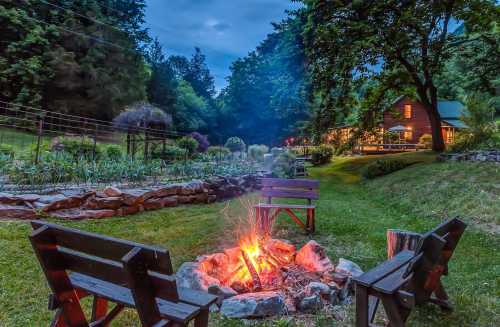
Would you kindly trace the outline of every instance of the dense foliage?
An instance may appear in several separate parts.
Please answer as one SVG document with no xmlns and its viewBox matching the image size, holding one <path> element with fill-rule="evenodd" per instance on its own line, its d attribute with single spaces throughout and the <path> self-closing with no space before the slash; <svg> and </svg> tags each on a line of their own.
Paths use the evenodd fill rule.
<svg viewBox="0 0 500 327">
<path fill-rule="evenodd" d="M 437 108 L 437 102 L 439 97 L 437 80 L 444 69 L 444 65 L 451 58 L 456 43 L 462 41 L 460 35 L 449 33 L 454 19 L 462 20 L 471 30 L 483 35 L 495 26 L 498 16 L 498 7 L 495 1 L 482 0 L 454 1 L 336 1 L 304 0 L 307 9 L 308 23 L 305 29 L 307 53 L 311 61 L 311 69 L 314 77 L 313 88 L 318 102 L 313 123 L 317 132 L 322 134 L 333 122 L 342 123 L 352 111 L 356 107 L 360 124 L 363 129 L 369 129 L 375 127 L 382 111 L 387 109 L 397 94 L 415 94 L 424 107 L 431 122 L 433 150 L 444 150 L 444 145 L 441 129 L 441 122 Z"/>
<path fill-rule="evenodd" d="M 407 167 L 413 163 L 402 160 L 393 159 L 389 160 L 380 159 L 382 160 L 377 160 L 363 167 L 361 173 L 364 178 L 371 179 L 389 174 Z"/>
<path fill-rule="evenodd" d="M 221 110 L 220 121 L 224 135 L 238 135 L 248 143 L 262 143 L 272 145 L 281 145 L 286 137 L 296 134 L 308 116 L 308 95 L 309 79 L 306 67 L 305 49 L 301 33 L 306 20 L 299 12 L 291 13 L 291 17 L 278 24 L 274 24 L 274 30 L 256 49 L 247 56 L 236 61 L 232 64 L 228 87 L 223 90 L 220 96 L 221 104 Z"/>
<path fill-rule="evenodd" d="M 312 160 L 313 165 L 322 165 L 330 162 L 331 159 L 334 153 L 334 151 L 332 147 L 327 145 L 321 145 L 313 149 L 311 157 L 311 162 Z"/>
</svg>

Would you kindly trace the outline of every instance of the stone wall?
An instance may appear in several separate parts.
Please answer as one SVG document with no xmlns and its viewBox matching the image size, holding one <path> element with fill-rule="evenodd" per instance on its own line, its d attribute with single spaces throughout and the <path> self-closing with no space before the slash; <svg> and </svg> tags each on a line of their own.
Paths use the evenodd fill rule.
<svg viewBox="0 0 500 327">
<path fill-rule="evenodd" d="M 459 161 L 482 162 L 493 162 L 500 163 L 500 150 L 496 149 L 494 150 L 485 150 L 469 151 L 461 153 L 443 153 L 439 155 L 438 159 L 441 161 Z"/>
<path fill-rule="evenodd" d="M 109 187 L 101 191 L 90 190 L 72 194 L 63 192 L 49 195 L 29 194 L 17 195 L 6 193 L 0 193 L 0 219 L 32 219 L 47 216 L 73 220 L 86 219 L 97 219 L 130 215 L 147 210 L 155 210 L 167 207 L 175 207 L 181 204 L 202 203 L 212 203 L 218 200 L 229 199 L 260 188 L 258 175 L 245 175 L 237 177 L 214 177 L 203 181 L 195 180 L 185 183 L 169 184 L 146 188 L 120 189 L 113 187 Z"/>
</svg>

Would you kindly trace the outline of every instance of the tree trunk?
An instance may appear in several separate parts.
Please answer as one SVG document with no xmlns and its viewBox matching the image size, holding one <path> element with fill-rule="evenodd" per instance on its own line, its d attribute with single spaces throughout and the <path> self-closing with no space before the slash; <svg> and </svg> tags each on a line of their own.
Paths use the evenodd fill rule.
<svg viewBox="0 0 500 327">
<path fill-rule="evenodd" d="M 430 100 L 426 91 L 418 92 L 421 101 L 425 107 L 427 112 L 431 127 L 432 141 L 432 150 L 437 152 L 441 152 L 445 150 L 445 145 L 442 132 L 441 122 L 441 118 L 438 109 L 437 90 L 434 86 L 430 86 L 429 89 Z"/>
<path fill-rule="evenodd" d="M 415 250 L 421 237 L 421 235 L 417 233 L 398 230 L 390 229 L 387 232 L 387 255 L 389 260 L 398 253 L 404 250 Z"/>
</svg>

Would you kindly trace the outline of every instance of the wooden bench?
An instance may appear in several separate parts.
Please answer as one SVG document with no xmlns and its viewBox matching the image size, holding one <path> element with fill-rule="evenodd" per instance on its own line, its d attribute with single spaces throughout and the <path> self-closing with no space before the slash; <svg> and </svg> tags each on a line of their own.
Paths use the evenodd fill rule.
<svg viewBox="0 0 500 327">
<path fill-rule="evenodd" d="M 413 307 L 428 302 L 436 304 L 443 309 L 452 309 L 441 281 L 441 277 L 448 274 L 448 263 L 467 225 L 459 219 L 455 218 L 440 225 L 422 236 L 415 251 L 403 250 L 387 261 L 358 277 L 353 279 L 356 286 L 356 327 L 372 327 L 378 305 L 381 300 L 391 327 L 403 327 Z"/>
<path fill-rule="evenodd" d="M 260 203 L 255 206 L 257 225 L 261 232 L 270 235 L 270 231 L 275 219 L 280 212 L 285 212 L 301 227 L 308 233 L 313 233 L 315 230 L 315 207 L 311 201 L 319 198 L 318 188 L 320 181 L 307 179 L 289 179 L 261 178 L 262 186 L 261 196 L 267 199 L 267 203 Z M 272 203 L 272 198 L 279 198 L 302 199 L 307 200 L 307 205 L 277 204 Z M 295 212 L 302 211 L 306 214 L 305 223 L 300 219 Z"/>
<path fill-rule="evenodd" d="M 29 238 L 53 293 L 49 298 L 49 309 L 57 311 L 51 326 L 60 327 L 107 326 L 125 307 L 137 309 L 142 326 L 185 326 L 194 319 L 196 327 L 208 326 L 209 306 L 216 301 L 216 297 L 209 294 L 177 287 L 168 251 L 160 248 L 93 234 L 40 221 L 33 221 L 32 226 L 34 230 Z M 82 310 L 80 299 L 89 296 L 93 296 L 93 304 L 92 315 L 89 323 Z M 116 303 L 114 308 L 108 312 L 108 302 Z"/>
</svg>

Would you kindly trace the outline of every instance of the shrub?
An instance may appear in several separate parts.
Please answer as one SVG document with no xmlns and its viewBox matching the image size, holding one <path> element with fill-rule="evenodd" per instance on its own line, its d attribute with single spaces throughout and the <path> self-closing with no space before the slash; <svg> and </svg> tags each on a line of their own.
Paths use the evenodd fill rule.
<svg viewBox="0 0 500 327">
<path fill-rule="evenodd" d="M 4 156 L 7 156 L 13 158 L 15 153 L 14 150 L 13 146 L 8 144 L 0 144 L 0 154 Z"/>
<path fill-rule="evenodd" d="M 189 135 L 193 138 L 198 142 L 198 146 L 197 151 L 201 153 L 205 153 L 210 145 L 207 136 L 201 134 L 197 132 L 194 132 Z"/>
<path fill-rule="evenodd" d="M 423 134 L 419 139 L 419 144 L 423 145 L 427 148 L 430 148 L 432 145 L 432 135 L 430 134 Z"/>
<path fill-rule="evenodd" d="M 191 156 L 195 153 L 197 148 L 198 148 L 198 141 L 196 141 L 193 137 L 189 136 L 184 136 L 186 137 L 183 137 L 177 141 L 177 146 L 180 148 L 187 150 L 189 156 Z"/>
<path fill-rule="evenodd" d="M 264 154 L 265 154 L 269 152 L 269 148 L 267 146 L 263 145 L 252 145 L 248 147 L 248 155 L 251 160 L 258 161 L 263 161 L 264 159 Z"/>
<path fill-rule="evenodd" d="M 271 153 L 275 158 L 277 157 L 282 153 L 285 151 L 281 148 L 275 147 L 274 147 L 271 149 Z"/>
<path fill-rule="evenodd" d="M 113 160 L 118 160 L 122 158 L 123 157 L 123 153 L 122 149 L 119 145 L 111 144 L 112 145 L 107 145 L 105 148 L 106 155 L 108 159 Z"/>
<path fill-rule="evenodd" d="M 312 161 L 313 165 L 320 165 L 328 163 L 331 159 L 334 153 L 334 151 L 332 147 L 326 145 L 322 145 L 317 147 L 312 151 Z"/>
<path fill-rule="evenodd" d="M 56 138 L 53 144 L 52 148 L 59 151 L 61 150 L 71 156 L 73 160 L 78 160 L 82 159 L 90 160 L 94 158 L 94 140 L 88 137 L 63 137 L 59 138 Z M 96 144 L 95 149 L 95 159 L 98 159 L 102 157 L 102 147 Z"/>
<path fill-rule="evenodd" d="M 449 147 L 449 150 L 454 151 L 463 151 L 488 148 L 499 146 L 495 136 L 497 128 L 494 118 L 494 114 L 495 110 L 492 101 L 488 99 L 488 96 L 483 94 L 478 93 L 468 96 L 465 100 L 467 110 L 461 118 L 468 127 L 468 129 L 459 132 L 456 135 L 454 144 Z"/>
<path fill-rule="evenodd" d="M 383 176 L 410 166 L 413 163 L 400 160 L 393 160 L 381 159 L 367 165 L 363 168 L 361 172 L 362 176 L 368 179 L 372 179 L 376 177 Z"/>
<path fill-rule="evenodd" d="M 227 148 L 232 152 L 241 152 L 245 151 L 246 146 L 244 142 L 241 138 L 237 137 L 231 137 L 226 141 L 225 146 Z"/>
<path fill-rule="evenodd" d="M 165 157 L 165 159 L 173 161 L 185 159 L 186 155 L 186 149 L 181 148 L 177 146 L 165 146 L 165 152 L 164 150 L 163 154 Z"/>
<path fill-rule="evenodd" d="M 228 148 L 221 146 L 210 146 L 207 150 L 207 154 L 212 157 L 217 158 L 225 158 L 231 154 L 231 152 Z"/>
<path fill-rule="evenodd" d="M 277 156 L 273 162 L 271 169 L 274 176 L 280 178 L 290 178 L 294 177 L 295 169 L 295 162 L 296 156 L 290 151 L 285 151 Z"/>
</svg>

